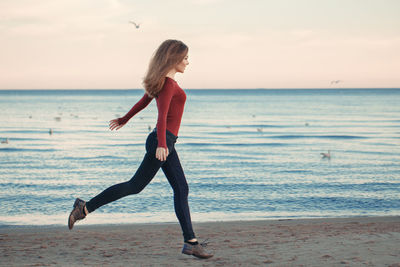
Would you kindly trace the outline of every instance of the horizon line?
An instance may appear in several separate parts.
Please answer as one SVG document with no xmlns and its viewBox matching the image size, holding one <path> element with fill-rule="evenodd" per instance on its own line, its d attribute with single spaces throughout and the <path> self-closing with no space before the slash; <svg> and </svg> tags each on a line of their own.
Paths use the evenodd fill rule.
<svg viewBox="0 0 400 267">
<path fill-rule="evenodd" d="M 400 87 L 285 87 L 283 88 L 184 88 L 184 90 L 321 90 L 342 89 L 346 90 L 369 89 L 400 89 Z M 67 90 L 71 91 L 76 90 L 76 91 L 91 90 L 120 90 L 120 91 L 124 90 L 128 91 L 129 90 L 145 90 L 142 88 L 51 88 L 37 89 L 19 88 L 17 89 L 0 89 L 0 91 L 36 91 L 34 90 L 41 91 L 48 91 Z"/>
</svg>

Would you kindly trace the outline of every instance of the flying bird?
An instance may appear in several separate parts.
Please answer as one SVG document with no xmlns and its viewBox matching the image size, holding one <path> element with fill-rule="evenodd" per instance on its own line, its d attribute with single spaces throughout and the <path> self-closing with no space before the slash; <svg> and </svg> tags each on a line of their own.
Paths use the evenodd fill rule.
<svg viewBox="0 0 400 267">
<path fill-rule="evenodd" d="M 128 21 L 133 24 L 134 24 L 134 25 L 136 28 L 137 30 L 140 26 L 140 23 L 136 23 L 133 21 Z"/>
<path fill-rule="evenodd" d="M 331 86 L 333 84 L 337 84 L 343 81 L 339 80 L 334 80 L 332 81 L 331 82 Z"/>
</svg>

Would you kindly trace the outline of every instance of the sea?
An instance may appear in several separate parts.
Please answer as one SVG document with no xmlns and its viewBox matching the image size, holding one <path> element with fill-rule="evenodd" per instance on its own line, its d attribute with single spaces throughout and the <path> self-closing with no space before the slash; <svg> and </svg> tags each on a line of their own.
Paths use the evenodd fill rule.
<svg viewBox="0 0 400 267">
<path fill-rule="evenodd" d="M 190 188 L 189 202 L 193 222 L 245 220 L 375 216 L 400 216 L 400 89 L 376 89 L 231 89 L 186 90 L 187 100 L 176 147 Z M 145 153 L 145 139 L 155 125 L 158 116 L 155 100 L 118 131 L 109 131 L 109 121 L 125 115 L 143 94 L 143 90 L 0 90 L 0 227 L 35 225 L 67 225 L 67 218 L 76 197 L 88 200 L 111 185 L 129 180 L 138 168 Z M 173 192 L 161 169 L 149 185 L 139 194 L 131 195 L 99 208 L 78 224 L 177 223 L 173 202 Z M 329 153 L 331 157 L 323 157 L 322 153 Z"/>
</svg>

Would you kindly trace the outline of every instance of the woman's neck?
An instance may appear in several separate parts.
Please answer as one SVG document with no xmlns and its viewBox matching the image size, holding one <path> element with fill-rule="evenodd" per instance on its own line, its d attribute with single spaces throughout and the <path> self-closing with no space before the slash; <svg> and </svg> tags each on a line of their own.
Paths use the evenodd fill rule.
<svg viewBox="0 0 400 267">
<path fill-rule="evenodd" d="M 166 77 L 168 77 L 174 80 L 175 80 L 175 77 L 176 71 L 177 70 L 173 69 L 167 73 Z"/>
</svg>

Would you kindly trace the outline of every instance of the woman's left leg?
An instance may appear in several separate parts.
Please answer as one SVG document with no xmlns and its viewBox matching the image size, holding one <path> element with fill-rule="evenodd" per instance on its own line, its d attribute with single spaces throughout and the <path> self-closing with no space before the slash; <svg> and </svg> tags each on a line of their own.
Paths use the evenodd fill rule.
<svg viewBox="0 0 400 267">
<path fill-rule="evenodd" d="M 193 231 L 190 213 L 188 202 L 188 194 L 189 190 L 187 182 L 177 153 L 175 149 L 173 149 L 168 156 L 167 159 L 162 166 L 162 169 L 168 180 L 174 192 L 174 204 L 176 215 L 180 223 L 183 232 L 184 242 L 195 238 L 195 235 Z"/>
</svg>

